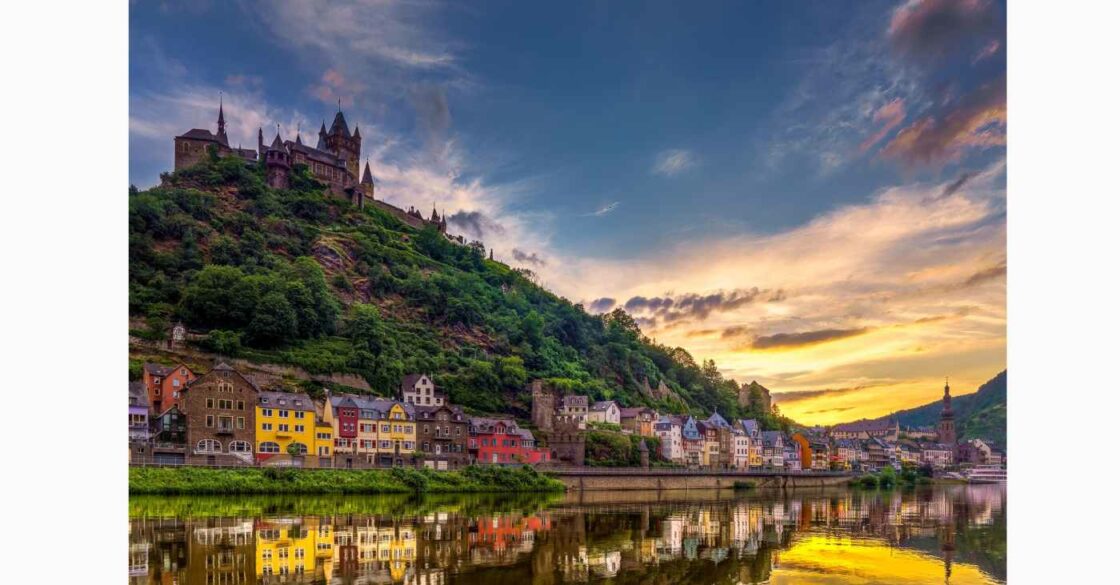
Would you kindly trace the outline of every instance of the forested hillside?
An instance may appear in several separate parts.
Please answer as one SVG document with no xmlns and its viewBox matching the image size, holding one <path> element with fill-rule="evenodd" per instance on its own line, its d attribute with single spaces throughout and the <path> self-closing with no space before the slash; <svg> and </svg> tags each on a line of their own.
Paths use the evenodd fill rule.
<svg viewBox="0 0 1120 585">
<path fill-rule="evenodd" d="M 1007 372 L 1006 369 L 979 387 L 978 392 L 954 397 L 952 401 L 958 436 L 962 438 L 988 438 L 1002 447 L 1006 442 L 1006 412 Z M 936 426 L 942 409 L 941 400 L 923 406 L 899 412 L 894 415 L 902 426 Z"/>
<path fill-rule="evenodd" d="M 195 167 L 166 175 L 163 186 L 129 193 L 130 313 L 147 324 L 133 335 L 154 339 L 165 337 L 169 324 L 181 319 L 191 331 L 204 333 L 197 345 L 221 355 L 297 365 L 312 373 L 353 373 L 364 377 L 377 392 L 390 393 L 406 372 L 432 372 L 454 402 L 476 411 L 525 415 L 530 401 L 525 388 L 528 379 L 546 378 L 558 387 L 627 405 L 646 404 L 668 410 L 762 418 L 768 428 L 779 424 L 769 413 L 749 412 L 736 404 L 737 382 L 722 377 L 712 361 L 697 363 L 686 350 L 653 344 L 623 310 L 599 317 L 531 283 L 531 273 L 486 259 L 484 244 L 457 245 L 433 229 L 417 231 L 378 209 L 360 209 L 326 194 L 303 167 L 293 171 L 289 191 L 267 188 L 262 169 L 246 167 L 238 159 L 212 159 Z M 658 399 L 642 390 L 645 379 L 653 388 L 664 379 L 674 396 Z"/>
</svg>

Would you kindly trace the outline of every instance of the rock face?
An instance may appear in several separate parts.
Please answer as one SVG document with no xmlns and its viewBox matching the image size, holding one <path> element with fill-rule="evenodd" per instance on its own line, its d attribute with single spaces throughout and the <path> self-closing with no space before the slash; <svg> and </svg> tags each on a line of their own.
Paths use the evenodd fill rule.
<svg viewBox="0 0 1120 585">
<path fill-rule="evenodd" d="M 746 407 L 750 405 L 752 392 L 756 394 L 764 413 L 772 411 L 772 402 L 769 390 L 756 381 L 752 381 L 748 384 L 744 384 L 740 389 L 738 395 L 738 402 L 740 406 Z"/>
</svg>

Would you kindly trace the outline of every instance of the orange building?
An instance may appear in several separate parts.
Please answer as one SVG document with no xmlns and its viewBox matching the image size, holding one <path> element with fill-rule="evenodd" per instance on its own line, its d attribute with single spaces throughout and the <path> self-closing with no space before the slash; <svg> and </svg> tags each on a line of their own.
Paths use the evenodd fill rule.
<svg viewBox="0 0 1120 585">
<path fill-rule="evenodd" d="M 191 370 L 181 363 L 171 366 L 165 366 L 151 362 L 143 364 L 142 379 L 148 394 L 148 402 L 152 411 L 158 414 L 180 403 L 181 393 L 186 386 L 197 377 Z"/>
<path fill-rule="evenodd" d="M 812 451 L 809 440 L 800 433 L 794 433 L 791 438 L 798 444 L 799 456 L 801 464 L 801 469 L 807 470 L 812 468 Z"/>
</svg>

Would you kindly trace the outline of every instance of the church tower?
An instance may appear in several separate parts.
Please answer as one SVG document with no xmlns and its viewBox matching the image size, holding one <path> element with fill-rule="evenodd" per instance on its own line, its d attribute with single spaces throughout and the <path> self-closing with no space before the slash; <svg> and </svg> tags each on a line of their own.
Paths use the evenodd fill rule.
<svg viewBox="0 0 1120 585">
<path fill-rule="evenodd" d="M 944 388 L 943 403 L 937 434 L 939 443 L 950 445 L 956 445 L 955 419 L 951 403 L 950 388 L 946 379 L 946 384 Z"/>
<path fill-rule="evenodd" d="M 217 124 L 217 139 L 222 144 L 228 146 L 228 138 L 226 133 L 224 115 L 224 102 L 220 94 L 220 99 L 219 114 Z"/>
</svg>

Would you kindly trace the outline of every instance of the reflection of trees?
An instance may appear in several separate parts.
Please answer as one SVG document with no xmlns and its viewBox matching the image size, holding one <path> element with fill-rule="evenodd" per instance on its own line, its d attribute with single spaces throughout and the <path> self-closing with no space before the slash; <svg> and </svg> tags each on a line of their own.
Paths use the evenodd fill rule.
<svg viewBox="0 0 1120 585">
<path fill-rule="evenodd" d="M 806 535 L 853 537 L 918 551 L 944 561 L 948 573 L 956 562 L 972 563 L 999 580 L 1006 577 L 1005 492 L 999 487 L 938 486 L 901 491 L 822 490 L 754 493 L 744 498 L 603 505 L 524 494 L 509 498 L 488 494 L 461 496 L 380 496 L 368 498 L 163 498 L 162 502 L 136 497 L 130 505 L 130 569 L 134 575 L 147 569 L 148 578 L 130 576 L 130 583 L 205 583 L 208 574 L 214 582 L 275 582 L 260 574 L 261 551 L 274 526 L 284 527 L 285 538 L 319 537 L 315 569 L 302 576 L 289 575 L 283 582 L 349 584 L 382 582 L 439 585 L 447 583 L 509 583 L 519 585 L 557 585 L 610 578 L 612 583 L 756 583 L 770 580 L 775 559 Z M 153 518 L 162 515 L 181 515 L 185 520 Z"/>
</svg>

